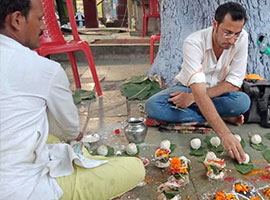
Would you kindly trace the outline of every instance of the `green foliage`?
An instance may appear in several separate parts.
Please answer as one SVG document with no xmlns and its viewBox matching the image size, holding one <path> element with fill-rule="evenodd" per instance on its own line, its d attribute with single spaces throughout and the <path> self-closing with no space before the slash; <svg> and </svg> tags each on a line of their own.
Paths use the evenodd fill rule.
<svg viewBox="0 0 270 200">
<path fill-rule="evenodd" d="M 170 147 L 171 153 L 170 151 L 171 155 L 175 150 L 177 146 L 175 145 L 177 144 L 171 144 Z"/>
<path fill-rule="evenodd" d="M 264 150 L 263 156 L 268 163 L 270 163 L 270 150 L 266 150 L 265 152 Z"/>
<path fill-rule="evenodd" d="M 246 144 L 244 140 L 242 139 L 244 138 L 242 138 L 240 143 L 243 149 L 244 147 L 245 149 Z"/>
<path fill-rule="evenodd" d="M 74 95 L 71 96 L 73 96 L 73 100 L 75 105 L 79 104 L 82 100 L 90 100 L 95 98 L 95 92 L 93 91 L 89 92 L 91 91 L 88 91 L 80 89 L 76 89 Z"/>
<path fill-rule="evenodd" d="M 252 162 L 251 161 L 247 164 L 239 164 L 235 159 L 234 162 L 234 166 L 236 167 L 237 171 L 243 174 L 246 174 L 254 169 L 254 166 Z"/>
<path fill-rule="evenodd" d="M 191 148 L 190 155 L 197 156 L 203 156 L 207 154 L 207 150 L 205 148 L 201 147 L 200 148 L 196 150 Z"/>
<path fill-rule="evenodd" d="M 266 134 L 265 137 L 270 140 L 270 132 Z"/>
<path fill-rule="evenodd" d="M 164 191 L 165 196 L 171 199 L 172 198 L 180 193 L 178 192 L 180 191 L 176 190 L 174 191 Z"/>
<path fill-rule="evenodd" d="M 220 171 L 220 169 L 218 167 L 210 165 L 210 167 L 213 171 L 214 174 L 218 174 Z"/>
<path fill-rule="evenodd" d="M 107 153 L 106 157 L 110 157 L 115 155 L 114 148 L 109 146 L 108 147 L 108 155 Z"/>
<path fill-rule="evenodd" d="M 121 91 L 123 95 L 127 97 L 127 99 L 132 100 L 140 100 L 147 99 L 153 95 L 160 91 L 160 87 L 159 83 L 155 80 L 142 76 L 137 76 L 130 79 L 123 84 L 122 89 Z"/>
</svg>

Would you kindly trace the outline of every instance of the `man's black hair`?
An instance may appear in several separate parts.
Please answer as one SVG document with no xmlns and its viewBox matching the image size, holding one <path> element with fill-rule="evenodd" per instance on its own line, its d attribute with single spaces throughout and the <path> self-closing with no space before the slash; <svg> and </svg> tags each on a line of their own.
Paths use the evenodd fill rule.
<svg viewBox="0 0 270 200">
<path fill-rule="evenodd" d="M 245 8 L 239 3 L 235 2 L 228 2 L 219 6 L 216 10 L 215 15 L 215 19 L 218 23 L 219 24 L 223 22 L 225 15 L 229 13 L 232 18 L 233 21 L 239 21 L 244 20 L 245 22 L 247 21 L 247 17 Z"/>
<path fill-rule="evenodd" d="M 27 18 L 29 12 L 31 8 L 31 0 L 0 0 L 0 29 L 3 29 L 5 26 L 5 20 L 8 15 L 14 12 L 19 11 Z"/>
</svg>

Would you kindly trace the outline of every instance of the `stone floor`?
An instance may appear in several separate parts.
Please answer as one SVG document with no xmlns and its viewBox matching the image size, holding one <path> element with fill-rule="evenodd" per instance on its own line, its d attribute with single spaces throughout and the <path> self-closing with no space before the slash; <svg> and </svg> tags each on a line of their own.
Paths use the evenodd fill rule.
<svg viewBox="0 0 270 200">
<path fill-rule="evenodd" d="M 90 113 L 88 111 L 89 102 L 83 102 L 78 106 L 81 122 L 83 128 L 88 113 L 90 118 L 86 130 L 86 134 L 99 133 L 102 139 L 100 143 L 114 146 L 116 148 L 121 148 L 128 143 L 123 133 L 118 138 L 113 134 L 113 130 L 117 128 L 122 129 L 127 118 L 135 116 L 145 116 L 138 104 L 143 103 L 144 105 L 145 101 L 128 101 L 121 94 L 121 86 L 124 80 L 133 76 L 145 74 L 149 68 L 148 60 L 113 60 L 96 62 L 96 66 L 103 90 L 103 97 L 91 102 Z M 212 193 L 219 190 L 231 191 L 234 180 L 239 179 L 250 182 L 256 187 L 264 186 L 270 184 L 270 179 L 262 178 L 260 173 L 253 173 L 253 175 L 242 175 L 236 171 L 231 159 L 224 154 L 218 156 L 226 159 L 227 167 L 227 178 L 222 181 L 211 181 L 207 179 L 205 167 L 199 161 L 198 157 L 189 156 L 190 149 L 189 144 L 190 138 L 197 137 L 204 139 L 205 135 L 195 134 L 185 134 L 170 132 L 161 132 L 156 128 L 149 128 L 146 138 L 144 143 L 140 145 L 140 155 L 148 158 L 151 162 L 146 168 L 147 173 L 146 176 L 148 184 L 138 187 L 118 198 L 121 200 L 129 199 L 140 200 L 151 200 L 157 198 L 156 193 L 157 188 L 160 184 L 165 182 L 168 177 L 166 170 L 162 170 L 154 166 L 153 161 L 153 155 L 155 150 L 163 139 L 168 139 L 177 146 L 173 156 L 186 156 L 191 160 L 190 179 L 190 183 L 184 188 L 181 194 L 182 199 L 186 199 L 197 200 L 204 199 L 201 195 L 208 193 Z M 264 159 L 261 152 L 252 149 L 249 145 L 249 137 L 257 132 L 263 136 L 263 143 L 270 148 L 270 140 L 266 139 L 264 135 L 270 131 L 269 129 L 265 129 L 255 124 L 246 124 L 240 127 L 228 125 L 233 132 L 241 135 L 246 142 L 245 151 L 249 153 L 256 169 L 264 169 L 268 165 Z M 82 88 L 89 90 L 93 89 L 93 85 L 91 75 L 86 65 L 83 63 L 79 65 L 79 71 L 82 82 Z M 71 88 L 74 89 L 74 84 L 71 70 L 68 62 L 63 64 L 71 83 Z M 256 172 L 262 172 L 258 170 Z"/>
</svg>

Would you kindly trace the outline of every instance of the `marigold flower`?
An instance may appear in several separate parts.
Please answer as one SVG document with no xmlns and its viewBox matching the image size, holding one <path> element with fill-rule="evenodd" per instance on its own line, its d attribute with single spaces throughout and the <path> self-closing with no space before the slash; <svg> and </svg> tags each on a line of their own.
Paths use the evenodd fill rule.
<svg viewBox="0 0 270 200">
<path fill-rule="evenodd" d="M 267 197 L 270 197 L 270 187 L 268 188 L 264 191 L 264 195 Z"/>
<path fill-rule="evenodd" d="M 235 196 L 232 194 L 230 193 L 226 195 L 226 200 L 237 200 Z"/>
<path fill-rule="evenodd" d="M 215 200 L 237 200 L 235 196 L 234 195 L 230 193 L 226 194 L 227 193 L 223 190 L 221 191 L 219 191 L 216 193 Z"/>
<path fill-rule="evenodd" d="M 172 159 L 170 165 L 171 168 L 175 169 L 179 169 L 182 165 L 181 160 L 179 158 L 175 157 L 173 158 Z"/>
<path fill-rule="evenodd" d="M 225 192 L 223 189 L 222 191 L 218 191 L 215 196 L 215 200 L 225 200 Z"/>
<path fill-rule="evenodd" d="M 250 200 L 261 200 L 261 198 L 257 197 L 251 197 Z"/>
<path fill-rule="evenodd" d="M 248 186 L 245 185 L 241 183 L 236 183 L 235 186 L 235 191 L 238 192 L 249 192 L 249 190 Z"/>
</svg>

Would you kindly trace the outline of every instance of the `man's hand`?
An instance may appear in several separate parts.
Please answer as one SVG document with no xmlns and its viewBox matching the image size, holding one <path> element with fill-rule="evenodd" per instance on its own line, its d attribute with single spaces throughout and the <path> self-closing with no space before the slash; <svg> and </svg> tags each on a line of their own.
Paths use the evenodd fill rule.
<svg viewBox="0 0 270 200">
<path fill-rule="evenodd" d="M 80 141 L 83 137 L 83 133 L 81 131 L 75 140 L 78 141 Z"/>
<path fill-rule="evenodd" d="M 246 160 L 245 154 L 240 143 L 235 136 L 231 133 L 228 133 L 221 136 L 221 140 L 223 145 L 226 150 L 227 148 L 227 152 L 230 157 L 237 160 L 239 164 L 244 163 L 242 162 Z"/>
<path fill-rule="evenodd" d="M 193 96 L 193 94 L 192 93 L 188 93 L 179 91 L 180 92 L 176 92 L 169 95 L 172 97 L 168 99 L 168 101 L 173 103 L 174 104 L 178 107 L 180 108 L 184 108 L 188 107 L 193 103 L 195 102 Z"/>
</svg>

